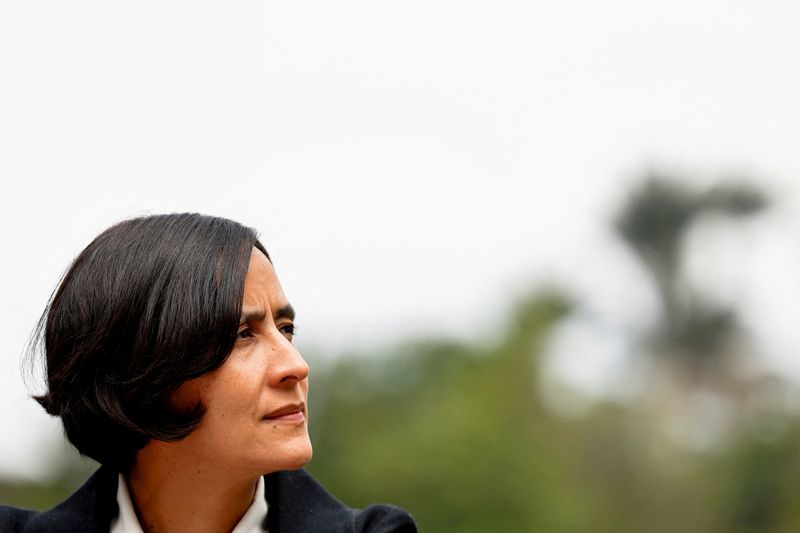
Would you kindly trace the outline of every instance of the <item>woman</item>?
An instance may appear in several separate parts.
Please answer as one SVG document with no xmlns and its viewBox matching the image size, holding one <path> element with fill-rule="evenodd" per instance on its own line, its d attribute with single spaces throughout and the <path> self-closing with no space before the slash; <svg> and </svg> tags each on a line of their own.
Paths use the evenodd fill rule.
<svg viewBox="0 0 800 533">
<path fill-rule="evenodd" d="M 313 454 L 307 427 L 308 366 L 292 343 L 295 314 L 277 279 L 269 255 L 252 230 L 230 220 L 194 214 L 174 214 L 137 218 L 120 223 L 103 232 L 77 257 L 60 284 L 37 328 L 46 353 L 48 391 L 37 399 L 49 413 L 61 417 L 67 438 L 80 451 L 103 465 L 75 494 L 52 510 L 37 512 L 0 506 L 0 532 L 230 532 L 289 532 L 416 531 L 413 521 L 403 510 L 379 504 L 360 511 L 343 506 L 302 469 Z"/>
</svg>

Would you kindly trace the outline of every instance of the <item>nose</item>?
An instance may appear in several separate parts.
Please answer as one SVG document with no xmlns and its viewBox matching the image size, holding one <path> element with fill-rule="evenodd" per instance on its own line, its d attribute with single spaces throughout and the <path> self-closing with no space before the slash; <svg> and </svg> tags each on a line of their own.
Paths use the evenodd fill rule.
<svg viewBox="0 0 800 533">
<path fill-rule="evenodd" d="M 309 367 L 307 363 L 300 353 L 292 343 L 287 340 L 285 340 L 278 345 L 273 347 L 273 352 L 274 356 L 270 364 L 271 369 L 269 382 L 271 386 L 280 387 L 287 387 L 292 386 L 304 380 L 308 377 Z"/>
</svg>

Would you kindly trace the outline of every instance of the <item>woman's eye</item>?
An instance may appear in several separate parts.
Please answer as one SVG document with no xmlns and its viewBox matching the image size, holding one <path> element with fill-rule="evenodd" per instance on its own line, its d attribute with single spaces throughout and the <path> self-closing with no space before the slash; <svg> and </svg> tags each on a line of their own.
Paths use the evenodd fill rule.
<svg viewBox="0 0 800 533">
<path fill-rule="evenodd" d="M 253 337 L 254 335 L 253 331 L 249 328 L 240 329 L 237 335 L 237 339 L 245 339 Z"/>
<path fill-rule="evenodd" d="M 296 329 L 294 323 L 284 324 L 284 325 L 280 326 L 279 330 L 285 337 L 291 341 L 295 333 Z"/>
</svg>

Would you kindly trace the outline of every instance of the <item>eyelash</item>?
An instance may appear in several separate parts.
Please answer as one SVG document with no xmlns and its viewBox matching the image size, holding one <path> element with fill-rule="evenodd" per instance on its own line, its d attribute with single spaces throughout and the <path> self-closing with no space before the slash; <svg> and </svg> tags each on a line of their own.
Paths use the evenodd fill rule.
<svg viewBox="0 0 800 533">
<path fill-rule="evenodd" d="M 250 338 L 254 336 L 253 332 L 252 331 L 248 326 L 247 328 L 241 329 L 237 334 L 237 338 L 240 339 Z"/>
<path fill-rule="evenodd" d="M 289 323 L 284 325 L 279 328 L 280 331 L 286 335 L 292 337 L 296 334 L 297 328 L 293 323 Z"/>
<path fill-rule="evenodd" d="M 292 338 L 296 335 L 297 328 L 295 324 L 290 323 L 282 326 L 278 329 L 286 336 Z M 237 339 L 245 339 L 250 338 L 254 336 L 252 329 L 248 327 L 240 330 L 237 334 Z"/>
</svg>

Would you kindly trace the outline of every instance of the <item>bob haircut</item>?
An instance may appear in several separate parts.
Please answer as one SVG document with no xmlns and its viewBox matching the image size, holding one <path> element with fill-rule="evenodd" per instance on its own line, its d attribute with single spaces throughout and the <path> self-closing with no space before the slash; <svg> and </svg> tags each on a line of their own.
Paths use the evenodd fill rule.
<svg viewBox="0 0 800 533">
<path fill-rule="evenodd" d="M 100 234 L 77 256 L 58 286 L 34 333 L 33 353 L 44 346 L 48 392 L 35 398 L 49 414 L 61 417 L 67 438 L 82 454 L 124 471 L 134 463 L 136 452 L 151 439 L 171 442 L 185 437 L 198 426 L 206 408 L 200 404 L 179 412 L 168 403 L 173 392 L 183 383 L 219 368 L 232 350 L 239 325 L 245 279 L 253 246 L 270 258 L 254 230 L 227 219 L 187 213 L 150 216 L 123 221 Z"/>
</svg>

